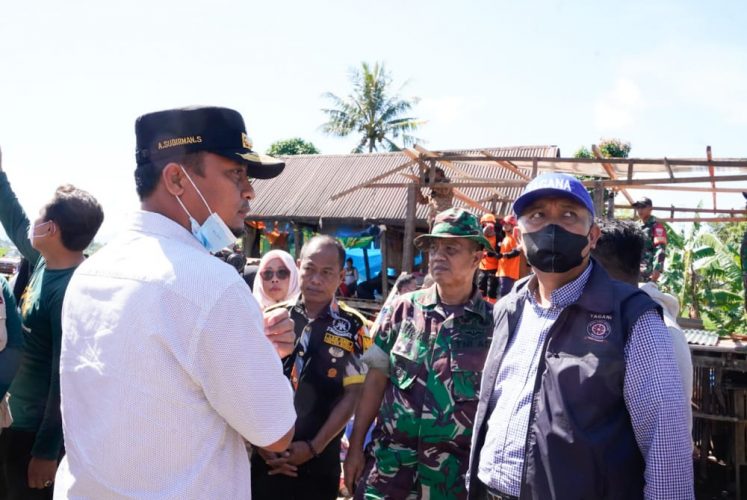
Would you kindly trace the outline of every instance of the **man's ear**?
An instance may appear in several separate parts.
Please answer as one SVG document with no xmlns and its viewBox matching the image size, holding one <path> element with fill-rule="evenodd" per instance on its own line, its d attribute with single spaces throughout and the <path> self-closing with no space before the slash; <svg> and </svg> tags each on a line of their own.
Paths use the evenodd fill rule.
<svg viewBox="0 0 747 500">
<path fill-rule="evenodd" d="M 601 235 L 601 230 L 597 224 L 593 224 L 590 230 L 589 235 L 590 245 L 590 249 L 595 249 L 597 242 Z"/>
<path fill-rule="evenodd" d="M 178 163 L 170 162 L 163 168 L 161 175 L 165 188 L 171 195 L 180 196 L 184 193 L 185 174 L 182 168 Z"/>
</svg>

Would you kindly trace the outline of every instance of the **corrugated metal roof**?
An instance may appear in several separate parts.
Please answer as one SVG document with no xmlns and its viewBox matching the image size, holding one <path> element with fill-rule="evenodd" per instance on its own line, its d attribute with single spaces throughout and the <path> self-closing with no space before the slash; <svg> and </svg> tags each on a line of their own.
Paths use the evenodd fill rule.
<svg viewBox="0 0 747 500">
<path fill-rule="evenodd" d="M 335 194 L 354 187 L 404 164 L 410 160 L 403 152 L 388 153 L 329 155 L 302 155 L 285 157 L 286 165 L 284 172 L 274 179 L 255 181 L 256 198 L 251 204 L 251 212 L 247 218 L 317 223 L 321 219 L 331 222 L 355 224 L 370 223 L 403 224 L 406 208 L 406 188 L 361 188 L 334 201 L 330 199 Z M 508 170 L 495 164 L 458 162 L 447 164 L 439 162 L 448 177 L 455 181 L 462 175 L 487 179 L 519 179 L 516 175 Z M 559 149 L 555 146 L 523 146 L 519 147 L 451 151 L 447 153 L 477 154 L 481 151 L 498 156 L 533 158 L 554 158 L 559 156 Z M 486 188 L 461 188 L 464 194 L 475 200 L 488 200 L 494 195 L 514 199 L 522 188 L 501 188 L 496 191 Z M 377 182 L 406 183 L 408 179 L 396 172 Z M 427 206 L 419 205 L 417 211 L 421 224 L 426 220 Z M 401 172 L 417 174 L 419 169 L 414 164 Z M 464 202 L 455 199 L 455 206 L 465 206 Z M 490 208 L 490 201 L 482 203 Z"/>
</svg>

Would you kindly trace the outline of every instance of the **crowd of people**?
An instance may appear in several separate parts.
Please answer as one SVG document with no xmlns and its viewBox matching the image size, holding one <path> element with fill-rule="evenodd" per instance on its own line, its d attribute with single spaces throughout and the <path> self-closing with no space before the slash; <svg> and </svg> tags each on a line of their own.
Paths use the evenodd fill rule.
<svg viewBox="0 0 747 500">
<path fill-rule="evenodd" d="M 420 288 L 412 275 L 401 277 L 373 323 L 338 297 L 340 285 L 353 289 L 359 278 L 340 241 L 322 234 L 305 241 L 297 260 L 279 248 L 264 254 L 249 287 L 243 276 L 246 260 L 213 257 L 236 241 L 255 193 L 250 180 L 281 176 L 284 163 L 252 151 L 241 114 L 227 108 L 195 107 L 150 113 L 137 118 L 135 181 L 141 207 L 120 234 L 88 259 L 83 253 L 103 221 L 103 209 L 91 194 L 71 186 L 60 187 L 31 223 L 0 167 L 0 222 L 30 265 L 31 275 L 19 304 L 3 280 L 0 341 L 0 497 L 5 498 L 180 498 L 337 499 L 342 475 L 346 492 L 357 499 L 408 499 L 693 498 L 691 415 L 692 370 L 686 343 L 675 322 L 679 306 L 656 288 L 666 242 L 644 199 L 637 208 L 645 224 L 598 221 L 588 191 L 573 175 L 544 173 L 529 183 L 506 216 L 476 216 L 466 209 L 439 206 L 452 198 L 447 187 L 437 186 L 423 201 L 433 207 L 428 231 L 411 242 L 428 256 L 428 278 Z M 353 421 L 342 466 L 343 435 L 352 417 Z M 532 271 L 520 279 L 522 260 Z M 652 282 L 639 289 L 640 276 Z M 447 177 L 437 168 L 437 183 Z"/>
</svg>

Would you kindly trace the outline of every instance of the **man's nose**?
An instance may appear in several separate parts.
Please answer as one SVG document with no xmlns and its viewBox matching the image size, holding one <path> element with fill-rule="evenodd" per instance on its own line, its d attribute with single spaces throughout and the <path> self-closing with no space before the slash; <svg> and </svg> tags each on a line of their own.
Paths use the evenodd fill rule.
<svg viewBox="0 0 747 500">
<path fill-rule="evenodd" d="M 242 197 L 248 200 L 252 200 L 257 196 L 252 185 L 247 178 L 243 178 L 245 179 L 242 186 Z"/>
</svg>

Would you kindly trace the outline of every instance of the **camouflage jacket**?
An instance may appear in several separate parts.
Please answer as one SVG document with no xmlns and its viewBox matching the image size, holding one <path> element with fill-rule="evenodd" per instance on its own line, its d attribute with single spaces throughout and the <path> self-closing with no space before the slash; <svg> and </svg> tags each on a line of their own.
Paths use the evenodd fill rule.
<svg viewBox="0 0 747 500">
<path fill-rule="evenodd" d="M 646 237 L 643 257 L 641 263 L 641 273 L 644 281 L 648 281 L 648 278 L 654 270 L 663 272 L 667 241 L 667 236 L 666 229 L 662 223 L 658 222 L 656 218 L 652 215 L 641 225 Z"/>
<path fill-rule="evenodd" d="M 365 498 L 466 498 L 465 480 L 473 422 L 476 410 L 482 370 L 489 347 L 493 329 L 492 306 L 483 300 L 477 288 L 466 305 L 456 308 L 442 305 L 435 286 L 399 297 L 381 320 L 375 336 L 375 345 L 389 356 L 390 373 L 369 452 L 369 471 L 365 480 Z"/>
</svg>

